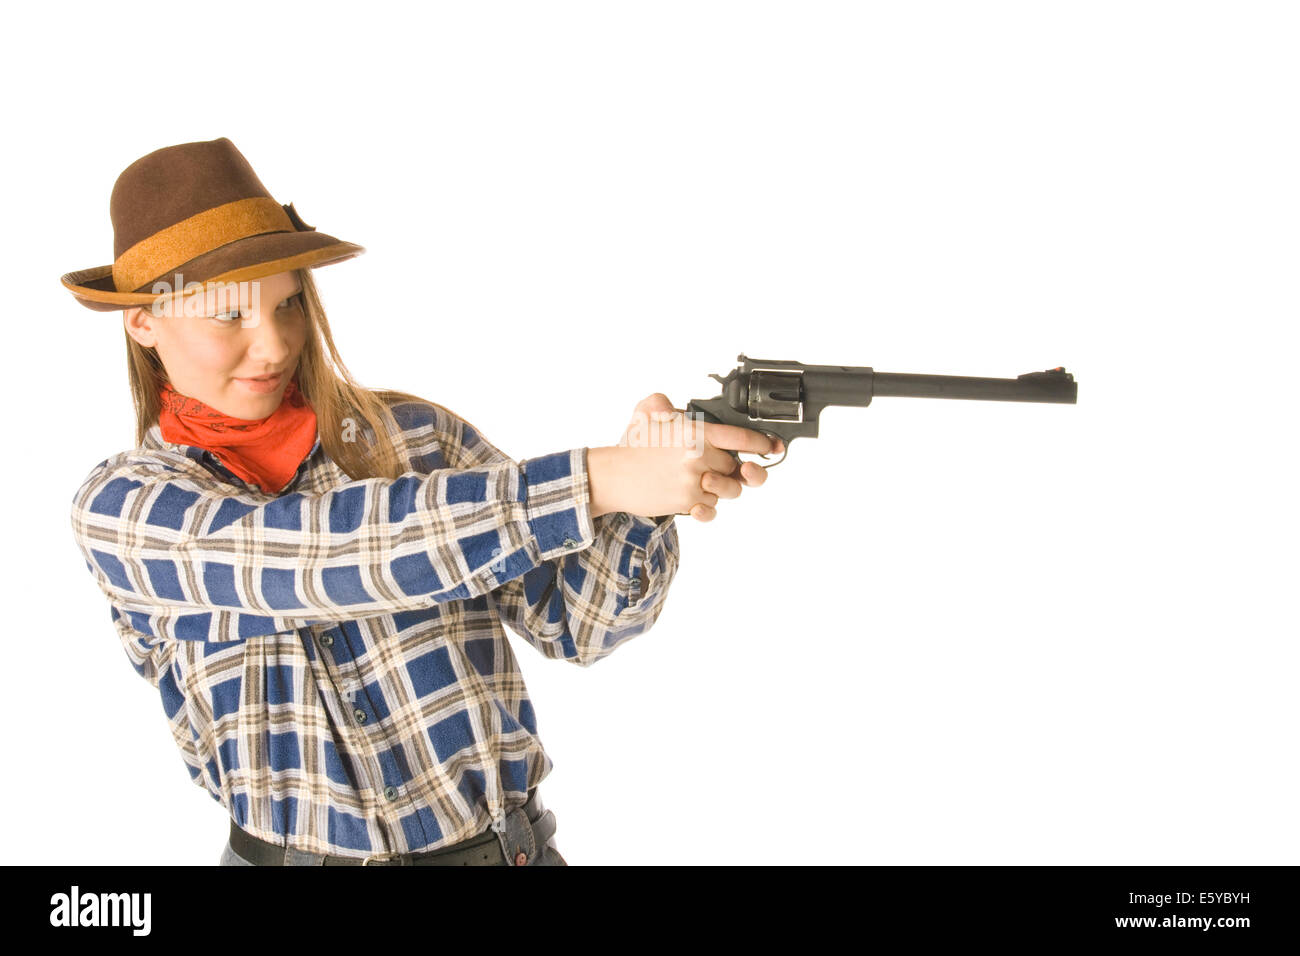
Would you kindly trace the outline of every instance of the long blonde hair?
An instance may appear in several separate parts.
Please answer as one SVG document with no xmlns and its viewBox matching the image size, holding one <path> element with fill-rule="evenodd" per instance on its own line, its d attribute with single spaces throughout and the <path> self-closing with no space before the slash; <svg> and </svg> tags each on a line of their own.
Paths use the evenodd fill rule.
<svg viewBox="0 0 1300 956">
<path fill-rule="evenodd" d="M 294 269 L 302 285 L 303 306 L 308 320 L 308 334 L 300 356 L 297 374 L 299 389 L 316 414 L 320 440 L 325 454 L 354 480 L 375 477 L 397 478 L 407 469 L 391 438 L 399 429 L 388 406 L 403 401 L 425 402 L 417 396 L 396 390 L 372 390 L 355 382 L 339 355 L 310 269 Z M 129 382 L 136 413 L 136 443 L 141 444 L 149 428 L 157 423 L 161 406 L 159 391 L 168 377 L 156 350 L 142 346 L 124 330 L 127 345 Z M 361 431 L 364 441 L 345 440 L 345 431 L 349 440 Z M 349 420 L 357 427 L 346 430 Z"/>
</svg>

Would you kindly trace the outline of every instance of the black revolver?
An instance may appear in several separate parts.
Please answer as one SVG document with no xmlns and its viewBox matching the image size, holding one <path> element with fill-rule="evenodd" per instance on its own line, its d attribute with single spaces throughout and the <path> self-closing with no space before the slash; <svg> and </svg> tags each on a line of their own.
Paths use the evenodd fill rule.
<svg viewBox="0 0 1300 956">
<path fill-rule="evenodd" d="M 708 399 L 691 399 L 685 409 L 706 421 L 745 427 L 784 441 L 785 452 L 778 461 L 761 467 L 772 468 L 786 458 L 792 440 L 799 437 L 817 438 L 821 410 L 830 405 L 865 407 L 878 396 L 1077 404 L 1077 382 L 1063 367 L 1023 374 L 1014 379 L 876 372 L 872 368 L 804 364 L 794 361 L 749 359 L 743 353 L 738 356 L 739 366 L 724 377 L 710 373 L 723 386 L 721 395 Z M 728 451 L 739 465 L 741 459 L 735 451 Z"/>
</svg>

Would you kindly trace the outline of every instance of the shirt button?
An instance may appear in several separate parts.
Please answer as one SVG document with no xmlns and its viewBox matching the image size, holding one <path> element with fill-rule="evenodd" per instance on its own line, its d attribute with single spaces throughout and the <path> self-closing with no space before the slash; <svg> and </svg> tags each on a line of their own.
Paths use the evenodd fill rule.
<svg viewBox="0 0 1300 956">
<path fill-rule="evenodd" d="M 322 634 L 319 638 L 319 643 L 325 647 L 331 647 L 334 642 L 333 636 L 329 634 Z"/>
<path fill-rule="evenodd" d="M 365 723 L 367 718 L 366 712 L 360 708 L 356 708 L 353 712 L 355 720 L 359 723 Z"/>
<path fill-rule="evenodd" d="M 526 865 L 527 857 L 525 853 L 521 852 L 516 855 L 515 861 L 515 866 L 522 866 Z"/>
<path fill-rule="evenodd" d="M 385 798 L 392 802 L 398 798 L 398 792 L 396 788 L 392 786 L 385 787 L 384 794 Z"/>
<path fill-rule="evenodd" d="M 579 547 L 579 542 L 571 538 L 566 538 L 563 543 L 563 547 L 571 550 Z"/>
</svg>

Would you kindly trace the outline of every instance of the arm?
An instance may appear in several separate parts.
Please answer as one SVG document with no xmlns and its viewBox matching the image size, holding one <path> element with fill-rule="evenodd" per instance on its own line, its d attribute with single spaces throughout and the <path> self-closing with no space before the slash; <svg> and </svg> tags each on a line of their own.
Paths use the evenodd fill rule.
<svg viewBox="0 0 1300 956">
<path fill-rule="evenodd" d="M 114 608 L 138 631 L 160 638 L 228 641 L 293 630 L 306 624 L 428 609 L 440 603 L 479 596 L 574 548 L 573 542 L 592 538 L 581 468 L 585 449 L 578 448 L 518 463 L 508 460 L 471 470 L 437 467 L 424 474 L 352 482 L 320 495 L 289 494 L 277 497 L 235 490 L 183 456 L 144 456 L 132 451 L 100 463 L 72 499 L 72 527 L 88 568 Z M 444 434 L 455 425 L 430 406 L 431 422 L 412 422 L 410 428 Z"/>
<path fill-rule="evenodd" d="M 659 616 L 679 562 L 679 542 L 673 514 L 656 520 L 621 512 L 601 512 L 594 518 L 585 517 L 590 512 L 588 456 L 597 449 L 586 449 L 577 475 L 583 491 L 577 495 L 584 533 L 574 551 L 543 562 L 521 575 L 507 580 L 489 595 L 504 622 L 548 657 L 588 666 L 609 654 L 628 639 L 649 629 Z M 458 467 L 496 467 L 511 460 L 463 421 L 456 447 Z"/>
</svg>

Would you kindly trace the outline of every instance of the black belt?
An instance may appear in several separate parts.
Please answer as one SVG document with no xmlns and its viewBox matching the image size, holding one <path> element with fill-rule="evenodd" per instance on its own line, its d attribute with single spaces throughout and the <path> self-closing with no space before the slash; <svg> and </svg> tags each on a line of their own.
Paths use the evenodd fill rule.
<svg viewBox="0 0 1300 956">
<path fill-rule="evenodd" d="M 533 862 L 522 852 L 508 862 L 502 847 L 502 840 L 494 829 L 490 828 L 483 833 L 449 847 L 423 853 L 391 854 L 373 854 L 363 857 L 314 854 L 311 861 L 323 865 L 518 865 Z M 285 866 L 286 847 L 257 838 L 241 828 L 231 819 L 230 848 L 238 855 L 256 866 Z M 532 829 L 535 850 L 533 855 L 540 855 L 544 844 L 554 835 L 556 825 L 554 813 L 543 807 L 538 789 L 534 787 L 527 802 L 521 809 Z M 307 855 L 297 851 L 298 858 Z"/>
</svg>

